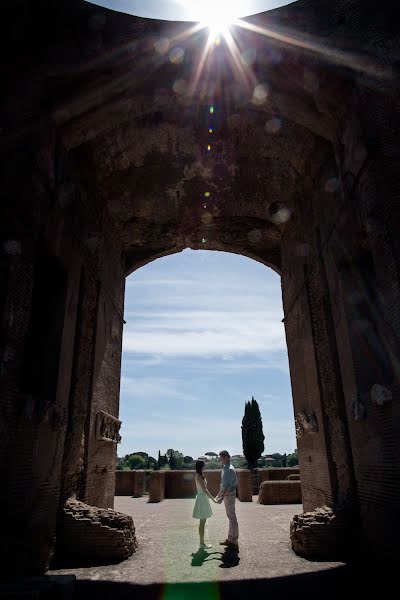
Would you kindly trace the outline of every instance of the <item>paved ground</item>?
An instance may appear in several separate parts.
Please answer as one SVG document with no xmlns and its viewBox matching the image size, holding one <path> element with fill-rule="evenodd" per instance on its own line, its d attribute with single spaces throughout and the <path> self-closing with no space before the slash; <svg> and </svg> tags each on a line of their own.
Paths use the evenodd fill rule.
<svg viewBox="0 0 400 600">
<path fill-rule="evenodd" d="M 98 582 L 102 581 L 139 584 L 197 582 L 214 582 L 276 578 L 330 570 L 340 567 L 341 563 L 311 562 L 297 557 L 290 548 L 289 525 L 293 515 L 303 510 L 301 505 L 264 506 L 257 503 L 255 496 L 253 503 L 236 503 L 240 532 L 240 553 L 226 552 L 219 542 L 226 538 L 227 521 L 223 505 L 212 505 L 214 514 L 209 521 L 209 538 L 214 548 L 198 553 L 197 521 L 191 517 L 194 500 L 186 499 L 167 500 L 158 504 L 149 504 L 146 498 L 116 497 L 114 509 L 132 515 L 135 524 L 139 548 L 131 558 L 117 565 L 56 570 L 52 574 L 74 573 L 79 580 Z"/>
</svg>

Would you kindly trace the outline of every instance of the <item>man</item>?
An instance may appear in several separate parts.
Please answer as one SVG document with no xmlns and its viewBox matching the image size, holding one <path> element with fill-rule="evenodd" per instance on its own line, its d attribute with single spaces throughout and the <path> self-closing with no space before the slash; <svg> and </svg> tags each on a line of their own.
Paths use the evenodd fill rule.
<svg viewBox="0 0 400 600">
<path fill-rule="evenodd" d="M 220 490 L 215 500 L 220 503 L 224 502 L 226 513 L 229 520 L 229 530 L 227 539 L 220 544 L 238 550 L 238 539 L 239 533 L 238 524 L 235 511 L 235 506 L 237 483 L 237 476 L 234 468 L 230 461 L 230 454 L 225 449 L 219 453 L 219 461 L 223 465 L 221 477 L 221 483 Z"/>
</svg>

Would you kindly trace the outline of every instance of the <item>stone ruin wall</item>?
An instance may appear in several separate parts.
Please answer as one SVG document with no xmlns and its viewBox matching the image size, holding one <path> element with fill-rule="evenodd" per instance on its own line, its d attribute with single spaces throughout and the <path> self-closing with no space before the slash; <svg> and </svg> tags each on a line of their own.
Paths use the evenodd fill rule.
<svg viewBox="0 0 400 600">
<path fill-rule="evenodd" d="M 11 554 L 20 552 L 21 547 L 29 549 L 26 557 L 22 552 L 20 569 L 24 569 L 23 559 L 40 571 L 47 565 L 54 548 L 56 519 L 60 496 L 65 499 L 74 495 L 87 502 L 101 507 L 113 507 L 116 444 L 95 439 L 96 414 L 103 409 L 117 417 L 119 404 L 119 381 L 124 281 L 118 239 L 112 235 L 112 227 L 106 213 L 77 181 L 55 181 L 55 163 L 68 159 L 48 150 L 48 140 L 31 140 L 38 145 L 34 159 L 27 155 L 25 139 L 24 145 L 15 147 L 19 157 L 25 157 L 25 178 L 45 179 L 49 189 L 38 183 L 34 188 L 16 187 L 7 190 L 13 196 L 15 216 L 7 233 L 9 242 L 2 247 L 2 279 L 7 277 L 8 292 L 3 301 L 4 314 L 8 315 L 2 338 L 2 401 L 7 420 L 1 449 L 4 488 L 8 493 L 2 494 L 13 529 L 6 535 Z M 45 285 L 39 290 L 41 307 L 30 310 L 38 265 L 38 248 L 45 255 L 44 268 L 51 255 L 51 273 L 61 273 L 63 287 L 58 320 L 52 327 L 58 330 L 59 364 L 54 366 L 55 372 L 42 372 L 39 379 L 32 374 L 29 363 L 37 364 L 37 359 L 26 352 L 40 352 L 40 338 L 46 330 L 45 320 L 54 300 L 51 287 Z M 3 181 L 7 181 L 7 171 L 13 167 L 15 156 L 11 155 L 3 164 Z M 32 224 L 27 231 L 17 220 L 17 211 L 25 214 L 25 218 Z M 30 314 L 39 321 L 33 333 L 29 334 Z M 30 542 L 35 539 L 35 551 L 29 555 Z M 27 371 L 26 381 L 21 381 L 21 371 Z M 31 337 L 31 346 L 26 350 L 26 339 Z M 56 380 L 56 386 L 49 388 L 52 378 Z"/>
</svg>

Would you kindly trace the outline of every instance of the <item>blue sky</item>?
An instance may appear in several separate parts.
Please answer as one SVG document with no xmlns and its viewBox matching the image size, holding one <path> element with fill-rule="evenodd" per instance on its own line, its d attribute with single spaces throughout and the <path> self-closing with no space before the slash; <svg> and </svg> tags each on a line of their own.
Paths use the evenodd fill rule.
<svg viewBox="0 0 400 600">
<path fill-rule="evenodd" d="M 212 12 L 217 5 L 219 11 L 226 7 L 230 12 L 233 8 L 236 17 L 246 16 L 269 10 L 292 3 L 291 1 L 279 0 L 101 0 L 91 1 L 92 3 L 125 13 L 150 18 L 154 18 L 172 20 L 187 20 L 191 21 L 202 20 L 206 12 Z"/>
<path fill-rule="evenodd" d="M 280 279 L 271 269 L 246 257 L 220 252 L 187 250 L 180 253 L 159 259 L 139 269 L 127 279 L 126 291 L 120 411 L 122 442 L 117 452 L 121 456 L 140 449 L 154 456 L 172 447 L 196 458 L 206 452 L 226 448 L 233 454 L 242 454 L 241 423 L 245 403 L 253 395 L 259 403 L 266 437 L 266 452 L 292 452 L 296 446 L 286 344 L 284 334 Z"/>
</svg>

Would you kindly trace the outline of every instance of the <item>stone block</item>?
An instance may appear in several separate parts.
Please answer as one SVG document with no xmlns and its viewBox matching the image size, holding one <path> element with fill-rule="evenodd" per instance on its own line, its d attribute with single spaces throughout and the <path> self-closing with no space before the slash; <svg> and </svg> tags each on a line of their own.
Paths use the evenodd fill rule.
<svg viewBox="0 0 400 600">
<path fill-rule="evenodd" d="M 284 504 L 301 503 L 302 501 L 301 485 L 300 481 L 295 481 L 285 480 L 283 481 L 265 481 L 261 484 L 258 502 L 261 504 Z"/>
<path fill-rule="evenodd" d="M 344 560 L 348 555 L 354 541 L 354 531 L 351 527 L 351 518 L 343 511 L 335 511 L 326 505 L 313 511 L 296 515 L 291 523 L 290 530 L 290 534 L 293 552 L 305 558 L 323 560 Z"/>
</svg>

